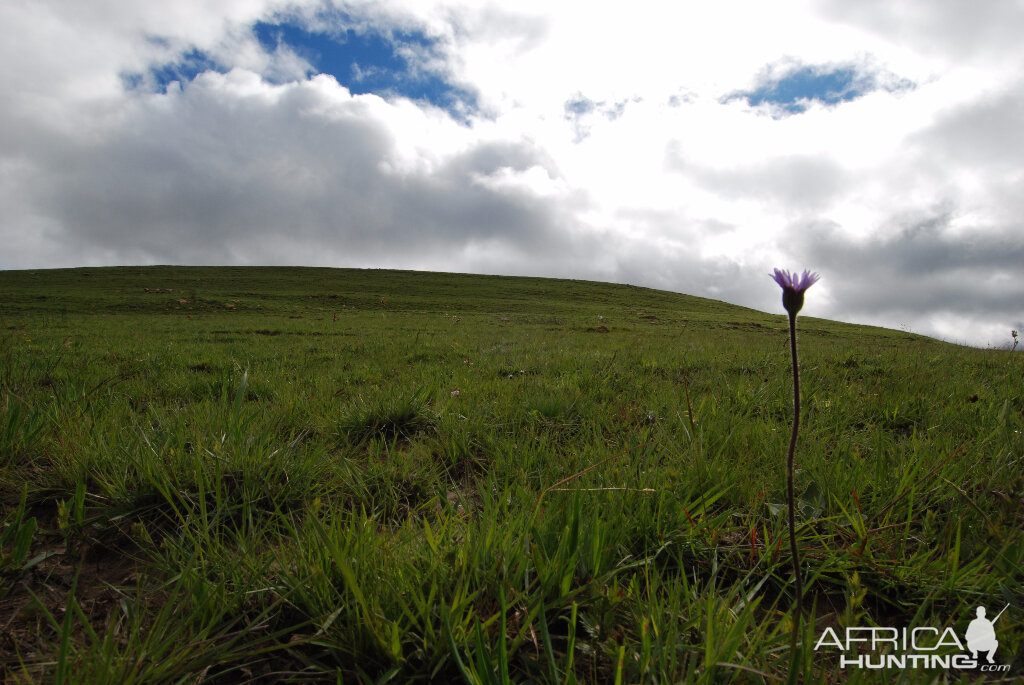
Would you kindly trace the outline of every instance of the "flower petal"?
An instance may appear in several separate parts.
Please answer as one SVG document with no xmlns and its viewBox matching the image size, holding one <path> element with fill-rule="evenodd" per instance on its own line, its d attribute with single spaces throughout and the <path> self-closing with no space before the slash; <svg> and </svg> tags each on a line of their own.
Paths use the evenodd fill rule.
<svg viewBox="0 0 1024 685">
<path fill-rule="evenodd" d="M 775 267 L 773 278 L 778 285 L 784 289 L 792 289 L 793 287 L 792 277 L 788 271 L 783 271 Z"/>
</svg>

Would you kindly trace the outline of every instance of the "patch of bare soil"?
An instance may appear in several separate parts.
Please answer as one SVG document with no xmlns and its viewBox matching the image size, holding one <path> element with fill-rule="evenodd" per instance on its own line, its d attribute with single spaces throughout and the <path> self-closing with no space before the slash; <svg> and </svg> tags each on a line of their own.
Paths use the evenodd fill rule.
<svg viewBox="0 0 1024 685">
<path fill-rule="evenodd" d="M 30 559 L 46 555 L 38 564 L 2 580 L 0 587 L 0 683 L 39 682 L 45 675 L 43 664 L 56 662 L 60 636 L 49 617 L 59 624 L 63 622 L 72 593 L 93 630 L 102 633 L 102 629 L 111 613 L 121 611 L 120 602 L 126 595 L 135 596 L 142 562 L 136 551 L 122 538 L 117 545 L 95 541 L 67 546 L 62 535 L 37 533 L 36 542 L 29 555 Z M 86 639 L 77 621 L 73 640 Z"/>
</svg>

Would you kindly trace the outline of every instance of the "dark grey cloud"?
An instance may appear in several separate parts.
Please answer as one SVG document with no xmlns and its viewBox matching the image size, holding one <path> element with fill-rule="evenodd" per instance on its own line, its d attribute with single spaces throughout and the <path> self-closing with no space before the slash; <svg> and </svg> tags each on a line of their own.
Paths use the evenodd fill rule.
<svg viewBox="0 0 1024 685">
<path fill-rule="evenodd" d="M 450 160 L 445 166 L 446 173 L 460 175 L 491 174 L 500 169 L 507 168 L 517 171 L 524 171 L 535 166 L 540 166 L 552 176 L 559 174 L 555 161 L 543 150 L 527 143 L 497 142 L 484 142 Z"/>
<path fill-rule="evenodd" d="M 961 165 L 999 174 L 1012 173 L 1018 177 L 1013 180 L 1019 184 L 1024 156 L 1024 79 L 969 103 L 957 106 L 941 114 L 931 126 L 911 138 L 909 142 L 916 147 L 919 153 L 932 156 L 938 165 Z"/>
<path fill-rule="evenodd" d="M 38 217 L 61 230 L 56 240 L 68 260 L 73 254 L 98 255 L 115 262 L 250 263 L 370 262 L 394 255 L 456 254 L 472 243 L 525 251 L 561 252 L 569 247 L 566 216 L 554 201 L 510 189 L 497 190 L 478 180 L 504 168 L 521 171 L 537 165 L 556 175 L 551 159 L 527 142 L 478 143 L 429 170 L 402 170 L 395 139 L 365 100 L 339 98 L 330 84 L 284 87 L 274 100 L 262 85 L 248 98 L 225 92 L 224 77 L 201 77 L 181 93 L 136 98 L 118 125 L 96 139 L 51 135 L 46 146 L 35 146 L 34 163 L 45 184 L 23 183 L 26 200 Z M 44 266 L 52 256 L 41 254 L 23 261 Z"/>
<path fill-rule="evenodd" d="M 800 258 L 826 275 L 831 297 L 830 314 L 855 320 L 884 322 L 894 326 L 901 322 L 922 333 L 941 334 L 935 322 L 942 318 L 964 322 L 958 340 L 974 339 L 977 332 L 968 328 L 973 323 L 1019 330 L 1024 322 L 1024 282 L 1021 267 L 1024 262 L 1024 225 L 995 227 L 954 228 L 955 211 L 943 207 L 933 213 L 892 218 L 884 231 L 869 239 L 852 238 L 831 222 L 820 221 L 790 227 Z"/>
</svg>

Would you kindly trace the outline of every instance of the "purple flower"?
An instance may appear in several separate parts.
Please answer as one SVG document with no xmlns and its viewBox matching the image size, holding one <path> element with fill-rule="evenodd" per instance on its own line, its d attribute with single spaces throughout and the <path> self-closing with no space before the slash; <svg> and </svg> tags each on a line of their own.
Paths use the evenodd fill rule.
<svg viewBox="0 0 1024 685">
<path fill-rule="evenodd" d="M 786 289 L 802 292 L 806 290 L 820 279 L 820 275 L 806 270 L 800 276 L 795 272 L 791 273 L 776 268 L 772 277 L 780 286 Z"/>
<path fill-rule="evenodd" d="M 783 290 L 783 306 L 791 316 L 796 316 L 797 312 L 802 308 L 804 299 L 804 292 L 820 279 L 820 275 L 806 270 L 800 275 L 776 268 L 772 277 Z"/>
</svg>

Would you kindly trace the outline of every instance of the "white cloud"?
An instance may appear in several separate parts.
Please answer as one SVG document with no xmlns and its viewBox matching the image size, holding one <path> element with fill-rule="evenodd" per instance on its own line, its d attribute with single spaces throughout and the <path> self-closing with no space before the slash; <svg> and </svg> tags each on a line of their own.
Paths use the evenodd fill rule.
<svg viewBox="0 0 1024 685">
<path fill-rule="evenodd" d="M 251 31 L 255 21 L 301 15 L 310 25 L 339 16 L 314 1 L 113 1 L 83 4 L 54 1 L 0 5 L 0 186 L 3 268 L 110 263 L 302 263 L 485 271 L 633 281 L 777 311 L 777 293 L 765 274 L 774 266 L 819 268 L 825 277 L 805 310 L 813 315 L 886 323 L 984 344 L 1001 328 L 1024 327 L 1012 299 L 1022 294 L 1002 256 L 1022 254 L 1021 122 L 1024 12 L 1014 3 L 897 2 L 687 3 L 638 2 L 628 8 L 596 3 L 525 2 L 500 7 L 442 1 L 336 3 L 359 30 L 422 32 L 439 43 L 406 56 L 477 96 L 478 112 L 463 123 L 424 103 L 352 94 L 331 77 L 305 78 L 309 64 L 285 44 L 268 54 Z M 851 65 L 876 90 L 835 106 L 813 102 L 803 114 L 773 118 L 767 110 L 724 96 L 753 88 L 774 65 Z M 224 68 L 164 93 L 125 88 L 125 77 L 178 59 L 195 49 Z M 983 292 L 948 298 L 965 278 L 983 284 Z"/>
</svg>

